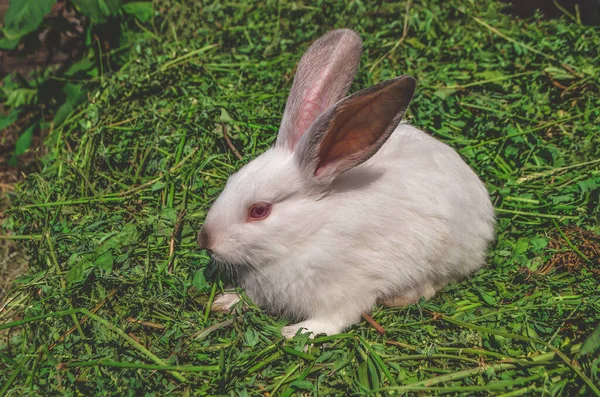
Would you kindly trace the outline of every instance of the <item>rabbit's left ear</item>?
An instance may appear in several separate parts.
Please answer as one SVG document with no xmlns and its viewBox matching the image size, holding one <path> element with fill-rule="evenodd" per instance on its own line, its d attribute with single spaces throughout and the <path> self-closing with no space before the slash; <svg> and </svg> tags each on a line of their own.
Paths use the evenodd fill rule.
<svg viewBox="0 0 600 397">
<path fill-rule="evenodd" d="M 329 183 L 338 175 L 366 161 L 380 149 L 399 124 L 414 94 L 416 82 L 411 76 L 402 76 L 391 80 L 388 80 L 363 90 L 343 99 L 331 107 L 317 119 L 299 141 L 295 151 L 299 164 L 306 176 L 320 183 Z"/>
<path fill-rule="evenodd" d="M 303 56 L 299 63 L 292 87 L 287 101 L 277 139 L 276 145 L 282 147 L 293 150 L 303 134 L 307 132 L 313 122 L 330 107 L 346 95 L 356 73 L 359 63 L 362 50 L 362 43 L 357 33 L 348 29 L 339 29 L 327 33 L 312 44 Z"/>
</svg>

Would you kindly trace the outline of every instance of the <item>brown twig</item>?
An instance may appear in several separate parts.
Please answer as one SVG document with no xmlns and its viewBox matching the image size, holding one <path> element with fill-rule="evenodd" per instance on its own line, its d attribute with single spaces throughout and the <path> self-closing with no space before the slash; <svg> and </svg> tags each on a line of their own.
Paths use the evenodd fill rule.
<svg viewBox="0 0 600 397">
<path fill-rule="evenodd" d="M 575 76 L 581 78 L 585 77 L 584 76 L 576 71 L 569 65 L 565 63 L 560 63 L 561 68 L 562 67 L 570 73 Z"/>
<path fill-rule="evenodd" d="M 417 350 L 417 348 L 408 344 L 403 343 L 401 342 L 390 340 L 385 340 L 385 344 L 386 344 L 399 347 L 404 348 L 411 350 Z"/>
<path fill-rule="evenodd" d="M 546 73 L 546 75 L 552 84 L 556 87 L 564 91 L 565 91 L 569 89 L 569 87 L 565 86 L 559 82 L 554 79 L 549 73 Z M 564 94 L 564 92 L 560 95 Z"/>
<path fill-rule="evenodd" d="M 165 329 L 165 326 L 160 324 L 144 321 L 136 319 L 132 317 L 126 318 L 128 322 L 142 325 L 143 326 L 152 328 L 157 329 Z"/>
<path fill-rule="evenodd" d="M 133 332 L 129 332 L 128 335 L 138 343 L 141 345 L 145 346 L 147 349 L 149 346 L 147 344 L 142 342 Z"/>
<path fill-rule="evenodd" d="M 384 328 L 375 321 L 370 315 L 363 311 L 362 316 L 365 320 L 366 321 L 377 330 L 377 332 L 383 335 L 386 332 Z"/>
<path fill-rule="evenodd" d="M 229 137 L 227 133 L 227 129 L 225 124 L 221 122 L 222 132 L 224 137 L 227 144 L 232 151 L 239 160 L 243 160 L 243 158 L 236 148 L 235 147 Z"/>
<path fill-rule="evenodd" d="M 563 90 L 567 90 L 568 88 L 568 87 L 563 85 L 557 81 L 552 79 L 551 78 L 551 83 L 558 88 L 559 88 Z"/>
</svg>

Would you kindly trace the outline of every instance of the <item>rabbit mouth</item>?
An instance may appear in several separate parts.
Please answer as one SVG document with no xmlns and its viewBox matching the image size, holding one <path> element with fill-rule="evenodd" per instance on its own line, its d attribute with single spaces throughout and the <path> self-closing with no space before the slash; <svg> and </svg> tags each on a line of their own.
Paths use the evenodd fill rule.
<svg viewBox="0 0 600 397">
<path fill-rule="evenodd" d="M 206 250 L 209 255 L 212 261 L 216 262 L 219 265 L 229 267 L 234 266 L 237 264 L 226 258 L 227 257 L 213 250 Z"/>
<path fill-rule="evenodd" d="M 220 263 L 227 263 L 219 254 L 212 250 L 207 249 L 206 251 L 207 253 L 213 261 Z"/>
</svg>

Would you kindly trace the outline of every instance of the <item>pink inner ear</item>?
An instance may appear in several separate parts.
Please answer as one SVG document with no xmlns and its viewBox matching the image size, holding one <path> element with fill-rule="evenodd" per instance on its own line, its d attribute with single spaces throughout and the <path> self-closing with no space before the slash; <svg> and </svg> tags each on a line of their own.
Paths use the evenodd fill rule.
<svg viewBox="0 0 600 397">
<path fill-rule="evenodd" d="M 310 87 L 307 88 L 303 96 L 302 103 L 296 117 L 293 134 L 293 139 L 292 143 L 294 148 L 301 137 L 310 127 L 317 117 L 336 101 L 338 98 L 328 95 L 333 88 L 331 80 L 335 77 L 331 66 L 327 66 L 316 75 L 315 75 Z"/>
<path fill-rule="evenodd" d="M 321 91 L 318 87 L 310 90 L 306 96 L 302 108 L 299 113 L 297 122 L 294 131 L 294 147 L 303 133 L 307 131 L 316 118 L 324 111 L 324 102 L 321 95 Z"/>
<path fill-rule="evenodd" d="M 318 177 L 332 172 L 338 174 L 364 162 L 374 154 L 396 127 L 400 121 L 403 111 L 408 105 L 414 91 L 414 80 L 410 78 L 398 78 L 391 83 L 387 83 L 373 90 L 364 92 L 350 99 L 337 109 L 318 148 L 318 163 L 313 175 Z"/>
<path fill-rule="evenodd" d="M 284 143 L 289 147 L 293 149 L 301 138 L 309 129 L 318 117 L 346 94 L 356 72 L 360 58 L 362 47 L 361 41 L 357 34 L 349 30 L 336 30 L 325 35 L 318 40 L 309 48 L 300 61 L 284 113 L 278 143 Z"/>
</svg>

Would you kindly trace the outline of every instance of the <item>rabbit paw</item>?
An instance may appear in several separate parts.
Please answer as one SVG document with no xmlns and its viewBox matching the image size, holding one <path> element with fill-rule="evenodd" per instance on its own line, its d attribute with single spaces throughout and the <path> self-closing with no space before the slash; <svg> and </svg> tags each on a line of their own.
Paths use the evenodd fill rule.
<svg viewBox="0 0 600 397">
<path fill-rule="evenodd" d="M 281 332 L 283 336 L 287 339 L 293 338 L 300 329 L 302 329 L 302 334 L 307 332 L 311 333 L 310 338 L 314 338 L 316 335 L 321 334 L 332 335 L 340 333 L 343 329 L 335 326 L 329 322 L 321 320 L 316 320 L 308 320 L 295 324 L 288 326 L 283 327 Z"/>
<path fill-rule="evenodd" d="M 235 292 L 224 292 L 224 293 L 217 295 L 214 300 L 211 307 L 211 311 L 218 312 L 223 312 L 228 313 L 241 299 L 240 295 Z"/>
</svg>

